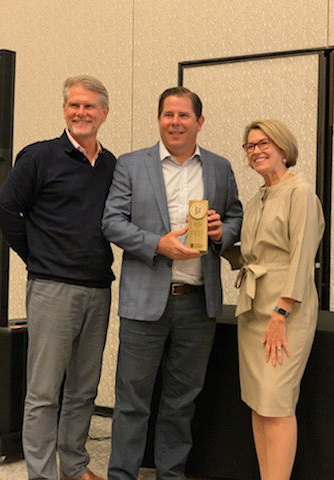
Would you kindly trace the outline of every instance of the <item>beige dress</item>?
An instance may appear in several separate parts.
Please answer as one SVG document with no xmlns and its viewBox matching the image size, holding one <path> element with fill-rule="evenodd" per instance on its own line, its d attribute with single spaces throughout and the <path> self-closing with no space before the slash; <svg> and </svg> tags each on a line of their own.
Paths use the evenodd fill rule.
<svg viewBox="0 0 334 480">
<path fill-rule="evenodd" d="M 241 252 L 245 264 L 239 274 L 239 283 L 240 291 L 237 305 L 240 375 L 242 400 L 262 416 L 289 416 L 294 414 L 299 394 L 300 383 L 311 348 L 316 327 L 318 307 L 318 299 L 314 281 L 314 265 L 315 257 L 324 229 L 324 222 L 321 204 L 312 187 L 301 175 L 296 175 L 270 187 L 261 187 L 259 191 L 249 202 L 245 210 L 241 236 Z M 286 321 L 287 339 L 292 355 L 288 358 L 283 352 L 283 363 L 275 367 L 269 362 L 265 363 L 264 350 L 261 340 L 274 308 L 281 296 L 297 300 L 291 315 Z"/>
</svg>

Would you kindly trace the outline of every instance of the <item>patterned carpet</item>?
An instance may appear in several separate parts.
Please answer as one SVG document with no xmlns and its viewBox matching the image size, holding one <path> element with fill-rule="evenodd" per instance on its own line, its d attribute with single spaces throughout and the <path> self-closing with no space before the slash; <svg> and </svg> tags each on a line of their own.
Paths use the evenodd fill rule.
<svg viewBox="0 0 334 480">
<path fill-rule="evenodd" d="M 106 475 L 107 466 L 110 452 L 110 441 L 111 419 L 94 415 L 92 418 L 91 426 L 86 446 L 91 458 L 90 468 L 93 472 L 102 476 Z M 21 458 L 17 457 L 7 458 L 1 458 L 0 469 L 0 480 L 27 480 L 28 478 L 26 471 L 25 461 Z M 141 469 L 139 477 L 139 480 L 155 480 L 155 471 L 152 469 Z"/>
</svg>

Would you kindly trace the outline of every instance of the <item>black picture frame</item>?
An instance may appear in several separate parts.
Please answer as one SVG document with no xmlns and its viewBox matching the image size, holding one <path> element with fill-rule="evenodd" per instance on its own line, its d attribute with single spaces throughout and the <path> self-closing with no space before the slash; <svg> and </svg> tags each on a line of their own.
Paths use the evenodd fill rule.
<svg viewBox="0 0 334 480">
<path fill-rule="evenodd" d="M 322 202 L 326 224 L 324 235 L 317 254 L 317 267 L 315 271 L 315 279 L 319 297 L 319 309 L 330 310 L 331 238 L 332 180 L 333 158 L 333 122 L 334 100 L 334 47 L 322 48 L 269 52 L 257 54 L 178 62 L 178 85 L 182 86 L 184 82 L 184 73 L 186 69 L 192 68 L 252 61 L 288 57 L 311 55 L 317 55 L 319 59 L 318 79 L 317 144 L 316 175 L 316 192 Z"/>
</svg>

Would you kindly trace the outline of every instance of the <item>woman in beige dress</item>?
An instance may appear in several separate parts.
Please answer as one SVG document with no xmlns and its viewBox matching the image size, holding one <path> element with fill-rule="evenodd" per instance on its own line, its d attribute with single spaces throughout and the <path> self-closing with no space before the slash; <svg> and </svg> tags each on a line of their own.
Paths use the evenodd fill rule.
<svg viewBox="0 0 334 480">
<path fill-rule="evenodd" d="M 240 292 L 237 306 L 240 374 L 242 398 L 252 410 L 252 421 L 253 433 L 262 480 L 288 480 L 291 474 L 297 445 L 297 424 L 295 414 L 301 380 L 311 348 L 317 323 L 318 301 L 314 280 L 315 257 L 324 229 L 324 222 L 321 204 L 312 187 L 301 175 L 291 173 L 288 168 L 296 164 L 298 152 L 295 138 L 285 126 L 276 120 L 265 120 L 251 123 L 245 130 L 243 147 L 246 152 L 249 164 L 264 180 L 264 184 L 246 206 L 241 236 L 241 249 L 244 265 L 241 269 L 237 282 Z"/>
</svg>

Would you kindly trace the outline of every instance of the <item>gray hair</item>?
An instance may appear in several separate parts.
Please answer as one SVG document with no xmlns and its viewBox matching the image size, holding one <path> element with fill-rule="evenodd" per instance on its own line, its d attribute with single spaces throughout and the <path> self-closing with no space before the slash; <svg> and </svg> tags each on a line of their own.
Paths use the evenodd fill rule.
<svg viewBox="0 0 334 480">
<path fill-rule="evenodd" d="M 65 80 L 63 88 L 63 99 L 66 104 L 68 100 L 68 94 L 71 87 L 75 85 L 80 85 L 86 89 L 91 90 L 95 92 L 99 95 L 100 99 L 101 105 L 105 108 L 109 106 L 109 100 L 108 93 L 104 85 L 97 79 L 91 76 L 87 75 L 80 75 L 76 76 L 70 77 Z"/>
</svg>

